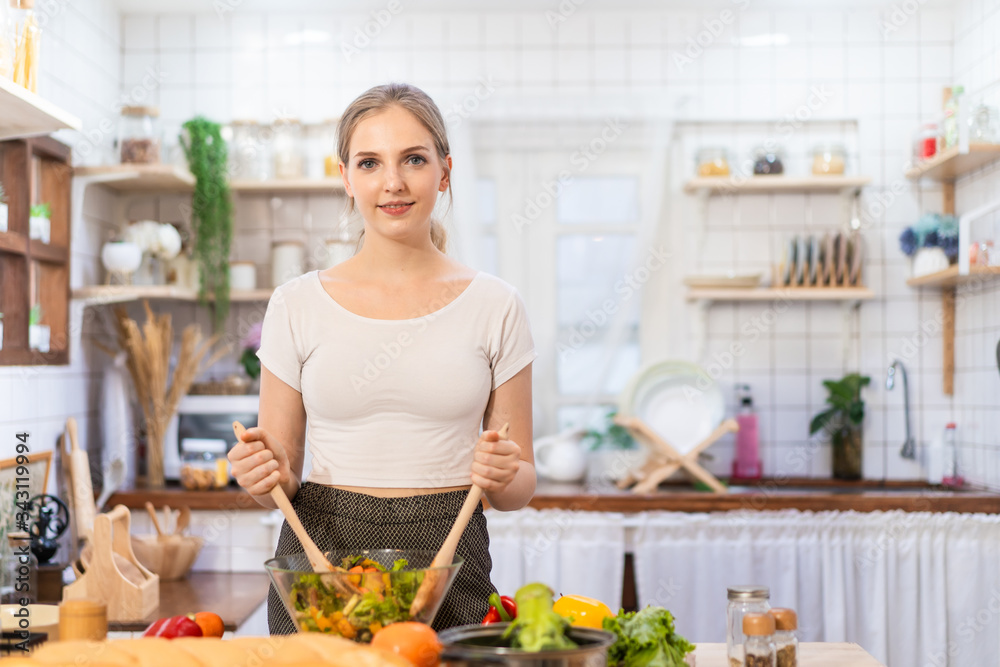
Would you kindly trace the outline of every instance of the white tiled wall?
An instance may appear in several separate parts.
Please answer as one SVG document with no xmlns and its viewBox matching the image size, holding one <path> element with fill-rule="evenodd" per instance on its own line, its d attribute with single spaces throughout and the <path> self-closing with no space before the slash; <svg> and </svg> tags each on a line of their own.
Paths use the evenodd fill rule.
<svg viewBox="0 0 1000 667">
<path fill-rule="evenodd" d="M 951 417 L 956 423 L 962 447 L 962 474 L 974 483 L 1000 488 L 1000 372 L 996 365 L 996 354 L 1000 333 L 1000 284 L 994 281 L 970 284 L 958 291 L 955 394 L 955 409 Z M 968 0 L 960 5 L 956 13 L 955 34 L 955 58 L 956 80 L 964 83 L 968 94 L 976 101 L 982 100 L 993 106 L 1000 104 L 1000 6 L 995 2 L 975 2 Z M 961 213 L 996 200 L 1000 195 L 1000 166 L 994 164 L 959 181 L 956 190 L 956 210 Z M 1000 239 L 1000 215 L 996 213 L 973 226 L 973 237 Z"/>
<path fill-rule="evenodd" d="M 819 89 L 827 99 L 809 111 L 810 129 L 831 123 L 850 146 L 853 170 L 873 178 L 861 204 L 869 259 L 865 279 L 879 297 L 861 306 L 846 369 L 840 362 L 840 307 L 817 304 L 790 306 L 721 380 L 751 382 L 761 414 L 761 431 L 768 470 L 794 472 L 791 453 L 806 447 L 809 474 L 829 475 L 829 452 L 806 446 L 805 426 L 825 398 L 819 380 L 858 368 L 872 377 L 868 398 L 865 473 L 871 477 L 914 477 L 920 467 L 897 457 L 903 438 L 902 395 L 884 390 L 885 368 L 900 356 L 908 366 L 916 437 L 926 443 L 949 418 L 968 424 L 969 442 L 994 461 L 975 480 L 1000 488 L 995 419 L 996 407 L 980 384 L 969 390 L 966 381 L 992 382 L 983 353 L 990 329 L 997 329 L 996 287 L 963 303 L 959 311 L 959 374 L 955 399 L 941 394 L 939 336 L 909 349 L 918 324 L 934 317 L 940 300 L 935 292 L 918 292 L 904 286 L 909 267 L 896 242 L 900 231 L 924 212 L 938 209 L 941 192 L 932 186 L 915 186 L 902 177 L 912 131 L 939 108 L 941 88 L 956 79 L 977 95 L 997 104 L 997 3 L 969 0 L 955 8 L 922 6 L 912 14 L 864 10 L 812 12 L 734 8 L 731 14 L 672 11 L 601 12 L 582 6 L 553 26 L 544 11 L 428 13 L 405 9 L 379 30 L 365 14 L 234 11 L 226 14 L 130 14 L 109 22 L 122 55 L 109 54 L 111 80 L 125 97 L 160 105 L 168 142 L 183 121 L 198 113 L 220 120 L 296 116 L 308 122 L 336 116 L 353 97 L 374 83 L 403 79 L 424 87 L 446 110 L 469 96 L 482 79 L 495 81 L 497 90 L 476 112 L 493 119 L 527 99 L 553 113 L 577 113 L 582 99 L 639 105 L 653 100 L 661 111 L 694 119 L 776 120 L 797 113 Z M 836 225 L 841 218 L 836 200 L 817 196 L 764 196 L 710 202 L 705 253 L 694 258 L 691 271 L 716 269 L 733 260 L 741 269 L 766 267 L 777 238 L 800 229 Z M 234 258 L 257 260 L 265 285 L 267 244 L 308 211 L 320 237 L 342 203 L 337 198 L 285 198 L 278 202 L 262 197 L 239 200 Z M 43 78 L 47 94 L 84 117 L 90 130 L 113 98 L 88 81 L 105 81 L 102 71 L 86 77 Z M 709 319 L 708 357 L 731 342 L 760 308 L 719 304 Z M 90 282 L 104 231 L 96 220 L 77 263 L 73 279 Z M 996 169 L 959 183 L 958 210 L 974 204 L 971 193 L 996 191 Z M 804 169 L 812 130 L 795 130 L 789 169 Z M 11 399 L 31 420 L 42 384 L 37 381 Z M 104 363 L 96 351 L 89 366 L 80 368 L 77 388 L 90 386 L 86 372 Z M 752 128 L 731 145 L 745 152 L 759 138 Z M 192 306 L 177 306 L 177 319 L 208 320 Z M 259 307 L 236 308 L 237 321 L 259 316 Z M 727 445 L 721 445 L 714 466 L 727 470 Z M 92 67 L 97 56 L 87 52 L 72 67 Z M 152 211 L 168 218 L 175 204 L 136 204 L 161 207 Z M 366 28 L 375 35 L 347 56 Z M 81 417 L 97 410 L 92 398 L 80 406 Z M 101 332 L 107 324 L 96 320 L 88 331 Z M 721 126 L 697 131 L 706 139 Z M 95 27 L 86 41 L 100 41 Z"/>
<path fill-rule="evenodd" d="M 107 139 L 99 129 L 104 119 L 116 120 L 121 78 L 120 16 L 113 0 L 81 0 L 77 2 L 37 3 L 36 10 L 42 34 L 39 86 L 40 95 L 81 118 L 85 129 L 84 133 L 61 131 L 55 137 L 76 146 L 84 154 L 89 150 L 82 147 L 90 141 L 102 143 Z M 78 421 L 82 447 L 90 449 L 99 437 L 99 370 L 104 364 L 103 353 L 80 344 L 82 328 L 90 325 L 94 315 L 74 305 L 71 309 L 71 332 L 70 365 L 57 367 L 0 367 L 0 459 L 13 455 L 13 433 L 26 429 L 30 434 L 31 450 L 37 452 L 53 450 L 59 433 L 63 431 L 66 418 L 73 415 Z M 110 218 L 110 200 L 99 193 L 89 201 L 85 213 L 88 223 L 85 228 L 73 230 L 71 261 L 72 284 L 77 285 L 96 281 L 95 247 L 99 249 L 102 228 Z M 55 466 L 49 474 L 49 492 L 54 490 Z M 92 467 L 101 470 L 98 460 Z"/>
</svg>

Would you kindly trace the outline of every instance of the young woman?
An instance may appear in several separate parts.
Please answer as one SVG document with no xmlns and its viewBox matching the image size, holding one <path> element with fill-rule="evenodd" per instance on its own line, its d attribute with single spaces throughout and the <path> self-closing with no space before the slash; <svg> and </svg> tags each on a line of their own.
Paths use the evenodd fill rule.
<svg viewBox="0 0 1000 667">
<path fill-rule="evenodd" d="M 515 511 L 529 501 L 536 485 L 532 449 L 531 364 L 536 355 L 522 299 L 510 285 L 488 274 L 472 270 L 445 255 L 445 230 L 431 217 L 440 192 L 450 191 L 451 158 L 442 113 L 420 89 L 400 83 L 374 87 L 352 102 L 341 119 L 338 134 L 340 169 L 351 205 L 365 220 L 361 247 L 352 258 L 327 270 L 308 273 L 275 289 L 266 311 L 259 354 L 262 363 L 259 420 L 228 453 L 235 479 L 264 506 L 274 507 L 268 494 L 279 483 L 311 536 L 321 549 L 439 549 L 473 483 L 482 487 L 492 508 Z M 437 629 L 481 621 L 492 588 L 486 522 L 480 506 L 466 528 L 456 552 L 465 561 L 433 624 Z M 294 626 L 272 586 L 267 602 L 271 634 L 293 633 Z M 281 529 L 276 556 L 303 551 L 287 523 Z M 313 466 L 308 479 L 301 482 L 304 448 L 308 440 Z M 508 422 L 508 439 L 500 440 L 497 431 Z"/>
</svg>

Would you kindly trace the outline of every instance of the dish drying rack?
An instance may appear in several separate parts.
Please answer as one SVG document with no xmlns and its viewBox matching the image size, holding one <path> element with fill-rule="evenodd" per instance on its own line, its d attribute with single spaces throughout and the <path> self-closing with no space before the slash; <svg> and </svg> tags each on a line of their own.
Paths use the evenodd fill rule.
<svg viewBox="0 0 1000 667">
<path fill-rule="evenodd" d="M 640 468 L 625 475 L 617 484 L 622 489 L 630 487 L 633 493 L 646 494 L 655 492 L 659 484 L 682 469 L 711 488 L 714 493 L 727 495 L 728 489 L 717 478 L 698 463 L 698 457 L 701 452 L 725 435 L 740 430 L 737 422 L 732 419 L 726 419 L 711 433 L 689 451 L 683 454 L 658 434 L 639 417 L 616 415 L 614 422 L 628 430 L 631 436 L 651 450 L 647 460 Z"/>
</svg>

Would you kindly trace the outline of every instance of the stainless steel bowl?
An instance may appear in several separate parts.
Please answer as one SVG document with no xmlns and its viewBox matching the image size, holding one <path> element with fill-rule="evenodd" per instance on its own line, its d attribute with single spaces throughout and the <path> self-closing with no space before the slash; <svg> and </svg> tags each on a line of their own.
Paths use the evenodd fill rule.
<svg viewBox="0 0 1000 667">
<path fill-rule="evenodd" d="M 442 664 L 447 667 L 472 667 L 482 665 L 505 665 L 511 667 L 606 667 L 608 649 L 615 640 L 613 633 L 582 627 L 573 627 L 567 632 L 568 637 L 580 646 L 574 649 L 539 652 L 527 652 L 509 647 L 509 641 L 501 637 L 508 624 L 504 622 L 488 625 L 471 625 L 452 628 L 441 632 L 438 636 L 444 647 L 441 657 Z"/>
</svg>

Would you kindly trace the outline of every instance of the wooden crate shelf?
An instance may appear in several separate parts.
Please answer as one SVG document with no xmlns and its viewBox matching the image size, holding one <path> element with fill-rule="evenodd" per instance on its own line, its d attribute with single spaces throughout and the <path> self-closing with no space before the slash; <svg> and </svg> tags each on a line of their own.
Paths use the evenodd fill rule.
<svg viewBox="0 0 1000 667">
<path fill-rule="evenodd" d="M 8 230 L 0 233 L 0 310 L 3 314 L 3 343 L 0 352 L 0 365 L 61 365 L 69 363 L 69 283 L 71 199 L 70 190 L 71 172 L 69 147 L 48 137 L 5 140 L 0 145 L 0 179 L 4 186 L 9 207 Z M 48 242 L 29 238 L 30 206 L 45 203 L 50 206 L 50 230 Z M 41 310 L 37 324 L 48 328 L 48 351 L 32 348 L 30 314 L 36 305 Z M 0 93 L 0 118 L 3 112 L 3 93 Z"/>
</svg>

